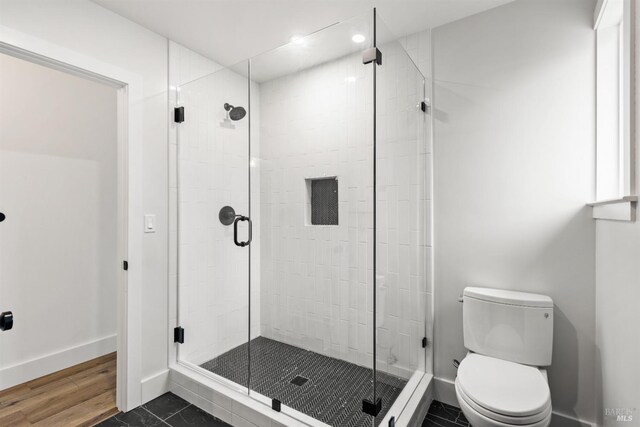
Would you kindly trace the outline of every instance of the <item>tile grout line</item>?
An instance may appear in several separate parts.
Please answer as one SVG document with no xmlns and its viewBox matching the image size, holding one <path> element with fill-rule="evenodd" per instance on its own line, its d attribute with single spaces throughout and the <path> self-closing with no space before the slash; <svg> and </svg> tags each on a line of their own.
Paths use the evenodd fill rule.
<svg viewBox="0 0 640 427">
<path fill-rule="evenodd" d="M 152 415 L 154 417 L 161 421 L 162 424 L 165 424 L 169 426 L 171 425 L 169 424 L 163 420 L 155 414 L 149 410 L 144 407 L 145 406 L 140 406 L 140 408 Z"/>
<path fill-rule="evenodd" d="M 437 418 L 445 420 L 462 426 L 466 425 L 464 424 L 460 423 L 456 420 L 458 420 L 458 416 L 457 415 L 455 420 L 448 419 L 440 415 L 433 413 L 428 413 L 427 416 L 437 417 Z"/>
<path fill-rule="evenodd" d="M 189 407 L 194 405 L 190 403 L 187 404 L 187 405 L 178 411 L 173 414 L 172 414 L 165 419 L 165 423 L 169 418 L 171 418 L 176 415 L 183 411 Z M 196 406 L 196 408 L 200 408 Z M 168 422 L 167 424 L 169 424 Z"/>
<path fill-rule="evenodd" d="M 431 418 L 435 418 L 437 419 L 436 421 L 442 420 L 457 425 L 455 426 L 463 427 L 467 427 L 467 425 L 460 424 L 456 421 L 453 421 L 449 419 L 433 414 L 427 414 L 426 420 L 427 419 L 431 417 Z"/>
<path fill-rule="evenodd" d="M 446 421 L 460 427 L 468 427 L 471 425 L 467 423 L 462 423 L 458 422 L 460 415 L 463 415 L 461 410 L 457 409 L 458 408 L 452 407 L 455 408 L 456 415 L 455 420 L 452 420 L 444 417 L 432 412 L 428 412 L 426 417 L 424 419 L 435 418 L 437 419 L 433 421 L 437 421 L 441 420 Z M 446 411 L 447 408 L 443 406 L 443 407 Z"/>
<path fill-rule="evenodd" d="M 429 421 L 430 421 L 436 425 L 438 427 L 446 427 L 446 424 L 442 424 L 439 420 L 442 420 L 442 418 L 441 418 L 437 420 L 430 419 Z M 458 424 L 452 423 L 450 423 L 456 425 Z"/>
</svg>

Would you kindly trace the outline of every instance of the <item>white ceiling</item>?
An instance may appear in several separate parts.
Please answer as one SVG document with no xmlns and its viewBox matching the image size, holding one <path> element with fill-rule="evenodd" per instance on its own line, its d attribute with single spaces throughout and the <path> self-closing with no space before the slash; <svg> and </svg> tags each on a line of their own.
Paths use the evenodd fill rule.
<svg viewBox="0 0 640 427">
<path fill-rule="evenodd" d="M 223 65 L 228 66 L 287 43 L 293 35 L 305 35 L 327 26 L 354 16 L 367 13 L 376 5 L 380 16 L 391 30 L 398 36 L 409 34 L 448 23 L 507 3 L 514 0 L 91 0 L 108 9 L 181 44 Z"/>
</svg>

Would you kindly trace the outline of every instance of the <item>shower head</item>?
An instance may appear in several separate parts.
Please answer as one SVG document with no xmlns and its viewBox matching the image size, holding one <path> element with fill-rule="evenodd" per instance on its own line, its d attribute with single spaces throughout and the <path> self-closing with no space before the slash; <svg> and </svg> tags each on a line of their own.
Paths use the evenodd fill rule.
<svg viewBox="0 0 640 427">
<path fill-rule="evenodd" d="M 245 117 L 246 113 L 246 110 L 242 107 L 233 107 L 235 106 L 228 104 L 230 103 L 225 103 L 224 105 L 224 109 L 228 112 L 228 116 L 231 120 L 236 121 L 240 120 Z"/>
</svg>

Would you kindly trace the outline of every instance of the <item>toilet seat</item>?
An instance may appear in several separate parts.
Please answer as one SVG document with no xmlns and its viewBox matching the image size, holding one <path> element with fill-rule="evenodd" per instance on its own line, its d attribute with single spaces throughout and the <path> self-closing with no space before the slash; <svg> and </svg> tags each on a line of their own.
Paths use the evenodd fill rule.
<svg viewBox="0 0 640 427">
<path fill-rule="evenodd" d="M 468 410 L 472 411 L 477 415 L 486 419 L 492 427 L 501 426 L 519 426 L 523 427 L 546 426 L 551 416 L 552 408 L 550 404 L 543 412 L 534 415 L 518 417 L 508 416 L 490 411 L 476 403 L 460 389 L 459 383 L 456 379 L 455 386 L 459 404 L 463 407 L 466 405 Z"/>
<path fill-rule="evenodd" d="M 551 415 L 551 401 L 549 388 L 544 374 L 537 368 L 487 356 L 471 353 L 460 364 L 455 384 L 458 397 L 461 404 L 465 403 L 469 408 L 482 417 L 495 421 L 497 425 L 546 425 Z"/>
<path fill-rule="evenodd" d="M 469 406 L 459 393 L 459 387 L 456 383 L 456 393 L 458 397 L 458 401 L 463 413 L 465 415 L 471 426 L 476 427 L 549 427 L 552 416 L 550 409 L 547 416 L 539 421 L 531 424 L 515 424 L 502 422 L 492 418 L 490 418 L 480 413 Z"/>
</svg>

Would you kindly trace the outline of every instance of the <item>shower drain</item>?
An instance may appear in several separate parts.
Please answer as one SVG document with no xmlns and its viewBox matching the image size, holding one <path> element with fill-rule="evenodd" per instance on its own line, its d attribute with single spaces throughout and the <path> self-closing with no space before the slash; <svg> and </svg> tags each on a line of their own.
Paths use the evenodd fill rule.
<svg viewBox="0 0 640 427">
<path fill-rule="evenodd" d="M 308 380 L 309 379 L 301 376 L 297 376 L 289 382 L 297 386 L 301 386 L 307 382 Z"/>
</svg>

